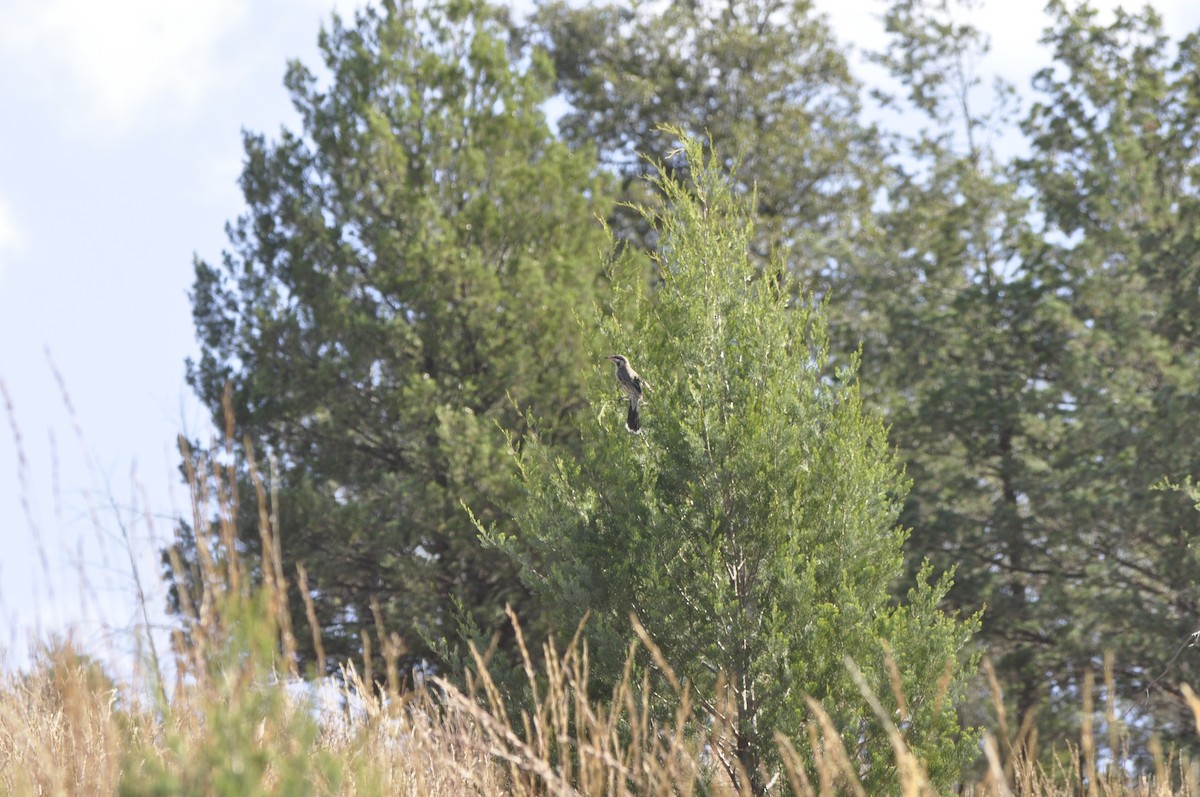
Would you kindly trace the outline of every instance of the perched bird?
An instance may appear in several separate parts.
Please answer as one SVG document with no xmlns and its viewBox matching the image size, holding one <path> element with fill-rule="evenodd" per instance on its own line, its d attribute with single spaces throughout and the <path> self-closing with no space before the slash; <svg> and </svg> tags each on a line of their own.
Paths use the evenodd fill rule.
<svg viewBox="0 0 1200 797">
<path fill-rule="evenodd" d="M 627 430 L 633 433 L 640 433 L 639 406 L 642 400 L 644 391 L 650 387 L 631 366 L 627 358 L 621 355 L 611 355 L 606 358 L 615 364 L 615 373 L 619 388 L 628 396 L 629 407 L 626 423 Z"/>
</svg>

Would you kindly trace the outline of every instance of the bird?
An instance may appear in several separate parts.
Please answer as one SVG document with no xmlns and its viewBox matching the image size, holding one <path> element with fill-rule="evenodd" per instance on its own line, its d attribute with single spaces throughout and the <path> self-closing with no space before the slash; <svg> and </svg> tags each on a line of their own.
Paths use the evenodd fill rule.
<svg viewBox="0 0 1200 797">
<path fill-rule="evenodd" d="M 615 375 L 620 389 L 628 397 L 629 407 L 626 423 L 627 430 L 632 433 L 640 433 L 639 405 L 642 401 L 644 390 L 649 389 L 650 385 L 634 370 L 625 356 L 614 354 L 605 358 L 615 364 Z"/>
</svg>

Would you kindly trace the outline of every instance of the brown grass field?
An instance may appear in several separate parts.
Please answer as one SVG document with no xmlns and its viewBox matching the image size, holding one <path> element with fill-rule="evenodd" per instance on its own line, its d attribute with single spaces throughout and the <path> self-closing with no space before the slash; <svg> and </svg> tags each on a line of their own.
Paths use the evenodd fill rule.
<svg viewBox="0 0 1200 797">
<path fill-rule="evenodd" d="M 399 642 L 382 627 L 377 629 L 388 671 L 376 677 L 367 664 L 343 663 L 336 698 L 320 710 L 299 682 L 285 591 L 303 584 L 303 570 L 291 584 L 282 570 L 273 519 L 278 514 L 262 480 L 253 474 L 267 574 L 253 588 L 233 545 L 237 501 L 230 470 L 212 463 L 190 475 L 193 520 L 201 556 L 194 594 L 180 593 L 183 613 L 170 655 L 148 657 L 143 676 L 125 684 L 113 680 L 102 665 L 66 640 L 47 645 L 33 667 L 6 675 L 0 683 L 0 794 L 25 795 L 287 795 L 521 795 L 734 795 L 729 779 L 711 757 L 726 737 L 721 724 L 694 710 L 685 690 L 644 632 L 629 647 L 648 652 L 668 683 L 676 683 L 678 709 L 664 722 L 630 668 L 609 701 L 588 700 L 589 655 L 578 635 L 560 650 L 548 644 L 537 670 L 525 650 L 525 673 L 533 696 L 522 710 L 506 705 L 481 653 L 465 687 L 433 678 L 421 688 L 404 688 L 398 670 Z M 1092 689 L 1084 696 L 1082 738 L 1049 756 L 1039 754 L 1031 723 L 1011 722 L 986 663 L 991 684 L 993 731 L 983 736 L 979 769 L 958 792 L 975 795 L 1200 795 L 1200 766 L 1152 744 L 1153 771 L 1135 772 L 1127 750 L 1112 705 L 1094 706 Z M 779 737 L 783 768 L 772 776 L 771 794 L 866 795 L 855 767 L 819 704 L 809 701 L 812 719 L 794 743 Z M 908 751 L 901 732 L 891 725 L 891 741 L 904 795 L 932 794 L 920 762 Z M 1092 717 L 1105 719 L 1106 739 L 1094 739 Z M 1184 689 L 1199 724 L 1200 699 Z"/>
</svg>

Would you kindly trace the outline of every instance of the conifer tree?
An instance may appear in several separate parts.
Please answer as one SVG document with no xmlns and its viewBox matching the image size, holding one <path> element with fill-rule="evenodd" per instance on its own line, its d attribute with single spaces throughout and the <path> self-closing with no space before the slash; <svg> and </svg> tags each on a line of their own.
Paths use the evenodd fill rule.
<svg viewBox="0 0 1200 797">
<path fill-rule="evenodd" d="M 583 343 L 575 317 L 597 299 L 604 235 L 595 218 L 608 212 L 606 187 L 586 149 L 572 151 L 554 139 L 541 108 L 553 79 L 546 57 L 524 45 L 501 10 L 476 0 L 424 3 L 390 0 L 357 12 L 351 24 L 337 17 L 320 39 L 329 83 L 299 63 L 292 64 L 285 79 L 304 128 L 273 140 L 247 133 L 241 182 L 248 209 L 229 231 L 231 248 L 220 264 L 197 262 L 192 301 L 202 355 L 189 369 L 190 382 L 221 423 L 223 391 L 231 383 L 236 438 L 277 459 L 284 573 L 291 579 L 295 562 L 304 563 L 331 661 L 360 653 L 363 634 L 375 631 L 377 601 L 385 629 L 399 633 L 409 663 L 437 656 L 437 639 L 455 640 L 458 628 L 505 629 L 504 604 L 517 605 L 531 632 L 539 615 L 508 561 L 482 550 L 461 502 L 503 525 L 498 507 L 512 500 L 511 462 L 500 426 L 513 430 L 531 406 L 545 421 L 544 436 L 566 440 L 580 402 Z M 252 557 L 260 548 L 255 523 L 248 518 L 241 542 Z M 296 630 L 303 653 L 313 655 L 310 633 Z"/>
<path fill-rule="evenodd" d="M 534 17 L 555 65 L 557 86 L 569 105 L 559 124 L 561 138 L 574 147 L 597 147 L 603 167 L 618 175 L 622 199 L 647 202 L 655 183 L 644 179 L 662 165 L 670 172 L 689 165 L 661 160 L 672 139 L 661 128 L 669 124 L 710 140 L 728 161 L 738 163 L 735 178 L 756 189 L 756 232 L 748 245 L 762 266 L 778 250 L 805 289 L 822 295 L 836 284 L 846 260 L 851 257 L 881 177 L 879 138 L 860 118 L 862 87 L 852 74 L 845 50 L 811 0 L 736 0 L 707 3 L 679 0 L 658 4 L 617 1 L 592 4 L 545 3 Z M 618 237 L 652 247 L 656 238 L 639 214 L 620 204 L 614 209 L 612 225 Z"/>
<path fill-rule="evenodd" d="M 1063 378 L 1068 432 L 1051 467 L 1062 503 L 1050 524 L 1057 538 L 1068 537 L 1086 554 L 1073 579 L 1079 619 L 1063 637 L 1076 662 L 1075 676 L 1057 686 L 1065 694 L 1076 692 L 1083 671 L 1099 669 L 1104 653 L 1112 653 L 1118 700 L 1126 717 L 1152 716 L 1152 722 L 1130 722 L 1194 746 L 1194 725 L 1179 685 L 1200 681 L 1200 659 L 1190 637 L 1200 623 L 1200 565 L 1195 546 L 1200 519 L 1178 496 L 1151 489 L 1162 479 L 1177 483 L 1200 471 L 1200 453 L 1192 441 L 1200 406 L 1200 205 L 1195 191 L 1200 177 L 1200 82 L 1200 32 L 1171 41 L 1152 8 L 1130 13 L 1119 10 L 1106 20 L 1089 3 L 1071 7 L 1057 0 L 1049 5 L 1054 24 L 1043 40 L 1053 48 L 1054 63 L 1034 78 L 1039 97 L 1024 126 L 1033 146 L 1023 171 L 1046 229 L 1046 263 L 1054 268 L 1075 325 Z"/>
<path fill-rule="evenodd" d="M 1184 438 L 1197 413 L 1196 257 L 1197 91 L 1198 38 L 1186 36 L 1173 51 L 1154 12 L 1118 13 L 1107 24 L 1090 5 L 1050 4 L 1053 26 L 1045 33 L 1056 62 L 1034 79 L 1039 98 L 1023 123 L 1033 151 L 1022 161 L 1003 163 L 988 144 L 1003 119 L 974 98 L 970 64 L 982 54 L 982 32 L 956 20 L 944 0 L 894 2 L 885 18 L 895 40 L 883 58 L 932 124 L 908 142 L 907 156 L 889 184 L 877 268 L 862 271 L 864 381 L 869 398 L 882 407 L 914 483 L 903 519 L 915 528 L 908 547 L 913 571 L 928 557 L 938 566 L 958 566 L 948 605 L 968 612 L 986 605 L 981 633 L 1015 715 L 1035 714 L 1041 739 L 1077 739 L 1085 679 L 1113 653 L 1117 709 L 1126 718 L 1154 718 L 1128 723 L 1134 735 L 1148 727 L 1177 739 L 1190 731 L 1190 717 L 1178 688 L 1200 664 L 1185 646 L 1198 621 L 1197 517 L 1173 496 L 1149 489 L 1160 479 L 1180 480 L 1200 462 Z"/>
<path fill-rule="evenodd" d="M 951 782 L 974 753 L 973 735 L 960 727 L 954 708 L 963 690 L 959 658 L 977 622 L 951 620 L 937 607 L 950 582 L 925 571 L 903 605 L 894 602 L 888 590 L 903 571 L 903 532 L 896 520 L 907 486 L 878 417 L 864 410 L 852 365 L 840 369 L 836 380 L 823 375 L 828 355 L 822 311 L 798 295 L 779 263 L 764 273 L 747 248 L 754 232 L 747 208 L 751 201 L 694 140 L 683 139 L 689 184 L 658 178 L 667 209 L 646 216 L 659 237 L 655 292 L 645 291 L 637 258 L 627 257 L 614 264 L 612 310 L 599 320 L 603 348 L 595 351 L 577 454 L 541 438 L 529 439 L 518 455 L 527 498 L 518 515 L 518 535 L 489 532 L 489 540 L 522 558 L 524 579 L 556 612 L 559 628 L 569 632 L 586 615 L 594 672 L 602 682 L 618 679 L 634 613 L 716 722 L 728 723 L 730 744 L 714 751 L 735 781 L 759 795 L 772 775 L 775 731 L 795 738 L 804 729 L 806 695 L 823 701 L 857 759 L 872 794 L 897 781 L 887 738 L 847 669 L 847 657 L 863 668 L 870 685 L 900 720 L 907 742 L 927 764 L 934 784 Z M 625 400 L 603 355 L 625 354 L 650 387 L 644 391 L 640 435 L 625 431 Z M 890 652 L 898 665 L 906 703 L 902 713 L 890 689 L 884 657 Z"/>
<path fill-rule="evenodd" d="M 1063 433 L 1061 368 L 1073 326 L 1056 290 L 1061 283 L 1037 260 L 1041 242 L 1031 228 L 1029 205 L 1011 168 L 991 146 L 1005 131 L 1008 89 L 984 98 L 973 65 L 987 52 L 987 37 L 944 0 L 898 0 L 883 17 L 892 41 L 876 59 L 898 78 L 906 96 L 888 99 L 924 122 L 915 132 L 894 137 L 897 149 L 877 223 L 883 235 L 860 275 L 861 324 L 864 352 L 863 382 L 869 399 L 883 411 L 913 484 L 902 518 L 915 529 L 908 545 L 910 573 L 916 574 L 927 558 L 940 568 L 956 567 L 948 605 L 965 612 L 984 610 L 980 639 L 996 668 L 1015 717 L 1037 710 L 1043 733 L 1050 731 L 1050 693 L 1073 663 L 1061 636 L 1078 609 L 1068 596 L 1069 573 L 1077 569 L 1078 549 L 1070 539 L 1050 533 L 1048 525 L 1060 498 L 1049 464 Z"/>
</svg>

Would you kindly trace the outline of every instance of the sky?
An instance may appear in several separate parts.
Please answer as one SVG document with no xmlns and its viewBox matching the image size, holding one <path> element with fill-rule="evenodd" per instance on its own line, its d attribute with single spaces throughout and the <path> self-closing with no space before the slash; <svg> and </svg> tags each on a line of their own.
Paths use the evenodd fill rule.
<svg viewBox="0 0 1200 797">
<path fill-rule="evenodd" d="M 281 78 L 290 58 L 317 65 L 316 35 L 335 10 L 348 16 L 359 3 L 348 0 L 59 0 L 0 0 L 0 665 L 25 666 L 30 638 L 44 639 L 69 628 L 97 655 L 127 657 L 132 651 L 129 630 L 140 621 L 133 570 L 141 574 L 154 624 L 164 624 L 155 553 L 188 501 L 176 472 L 175 435 L 206 433 L 207 418 L 184 384 L 185 359 L 197 353 L 188 300 L 194 257 L 217 262 L 226 243 L 224 226 L 243 211 L 237 179 L 242 167 L 242 129 L 276 136 L 282 126 L 299 129 Z M 1042 0 L 990 0 L 971 17 L 994 41 L 982 71 L 1000 73 L 1027 94 L 1030 74 L 1050 60 L 1037 41 L 1045 22 Z M 861 49 L 883 44 L 880 0 L 816 0 L 842 41 Z M 1200 27 L 1200 4 L 1192 0 L 1159 0 L 1155 4 L 1174 39 Z M 1115 2 L 1098 0 L 1096 7 L 1111 10 Z"/>
</svg>

